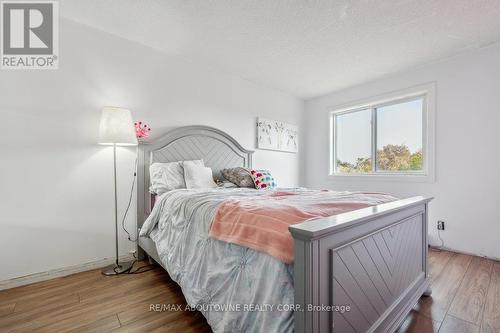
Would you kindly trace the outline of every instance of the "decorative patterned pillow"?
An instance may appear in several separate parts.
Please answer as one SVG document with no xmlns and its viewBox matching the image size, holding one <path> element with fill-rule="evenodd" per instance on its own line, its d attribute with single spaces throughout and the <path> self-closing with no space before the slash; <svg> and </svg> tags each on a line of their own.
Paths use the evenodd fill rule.
<svg viewBox="0 0 500 333">
<path fill-rule="evenodd" d="M 221 172 L 224 178 L 240 187 L 244 187 L 255 188 L 254 182 L 250 174 L 250 170 L 242 167 L 236 167 L 234 168 L 223 169 Z"/>
<path fill-rule="evenodd" d="M 256 188 L 258 189 L 262 189 L 275 188 L 277 185 L 275 181 L 270 172 L 271 171 L 265 170 L 251 170 L 250 173 Z"/>
</svg>

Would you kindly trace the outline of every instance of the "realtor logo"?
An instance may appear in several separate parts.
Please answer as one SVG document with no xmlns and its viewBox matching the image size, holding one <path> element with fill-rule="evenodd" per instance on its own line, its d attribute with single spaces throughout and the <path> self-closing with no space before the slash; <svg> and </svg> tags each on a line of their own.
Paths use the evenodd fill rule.
<svg viewBox="0 0 500 333">
<path fill-rule="evenodd" d="M 1 69 L 58 69 L 58 3 L 55 1 L 1 1 L 1 26 L 2 30 L 1 53 Z"/>
</svg>

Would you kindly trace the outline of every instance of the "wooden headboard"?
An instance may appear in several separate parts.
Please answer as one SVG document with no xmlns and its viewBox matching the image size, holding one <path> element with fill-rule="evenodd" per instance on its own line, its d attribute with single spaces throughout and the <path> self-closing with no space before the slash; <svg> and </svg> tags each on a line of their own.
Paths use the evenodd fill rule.
<svg viewBox="0 0 500 333">
<path fill-rule="evenodd" d="M 220 178 L 221 169 L 240 166 L 251 168 L 253 151 L 244 149 L 233 137 L 222 131 L 211 127 L 198 125 L 177 128 L 168 132 L 163 136 L 149 143 L 141 144 L 139 148 L 137 182 L 137 227 L 140 228 L 151 211 L 151 202 L 152 198 L 149 192 L 150 181 L 149 170 L 150 164 L 157 162 L 171 162 L 189 160 L 203 159 L 206 166 L 211 167 L 215 178 Z"/>
</svg>

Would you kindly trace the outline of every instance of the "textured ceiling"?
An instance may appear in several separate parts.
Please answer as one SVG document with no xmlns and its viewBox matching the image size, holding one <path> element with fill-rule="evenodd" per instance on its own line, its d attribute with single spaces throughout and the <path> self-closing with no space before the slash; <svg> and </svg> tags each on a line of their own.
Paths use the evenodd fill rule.
<svg viewBox="0 0 500 333">
<path fill-rule="evenodd" d="M 309 98 L 375 79 L 385 75 L 485 46 L 500 40 L 500 0 L 351 0 L 252 0 L 84 0 L 62 0 L 61 13 L 64 17 L 149 46 L 168 53 L 176 54 L 211 65 L 259 84 L 279 89 L 302 98 Z"/>
</svg>

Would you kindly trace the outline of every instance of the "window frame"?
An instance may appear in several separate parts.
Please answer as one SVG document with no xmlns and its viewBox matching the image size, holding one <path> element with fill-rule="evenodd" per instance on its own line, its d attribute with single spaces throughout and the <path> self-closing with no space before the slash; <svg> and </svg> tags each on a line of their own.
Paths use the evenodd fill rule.
<svg viewBox="0 0 500 333">
<path fill-rule="evenodd" d="M 329 139 L 329 177 L 340 178 L 402 181 L 435 182 L 434 169 L 434 122 L 435 100 L 435 84 L 431 83 L 417 87 L 407 89 L 377 97 L 368 99 L 364 102 L 360 102 L 333 108 L 330 108 L 329 117 L 330 136 Z M 377 108 L 416 100 L 422 98 L 423 107 L 422 114 L 422 140 L 423 170 L 417 170 L 395 171 L 385 170 L 377 170 L 376 165 L 377 135 Z M 337 172 L 337 125 L 336 119 L 338 115 L 361 111 L 371 109 L 371 147 L 372 169 L 370 173 L 341 173 Z"/>
</svg>

